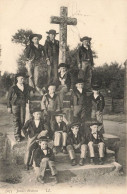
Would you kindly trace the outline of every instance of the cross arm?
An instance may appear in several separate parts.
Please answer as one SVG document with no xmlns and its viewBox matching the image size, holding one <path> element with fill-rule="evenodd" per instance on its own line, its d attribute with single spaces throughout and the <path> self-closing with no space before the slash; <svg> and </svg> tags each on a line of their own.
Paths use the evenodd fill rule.
<svg viewBox="0 0 127 194">
<path fill-rule="evenodd" d="M 65 18 L 63 17 L 51 16 L 50 21 L 50 23 L 59 24 L 60 24 L 64 23 L 62 24 L 66 23 L 68 25 L 77 25 L 77 19 L 75 18 L 67 17 Z"/>
</svg>

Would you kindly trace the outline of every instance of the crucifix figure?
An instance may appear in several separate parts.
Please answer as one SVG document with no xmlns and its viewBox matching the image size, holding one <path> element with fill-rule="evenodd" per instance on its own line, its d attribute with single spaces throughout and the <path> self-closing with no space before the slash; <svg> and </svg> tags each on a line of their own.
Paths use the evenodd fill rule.
<svg viewBox="0 0 127 194">
<path fill-rule="evenodd" d="M 77 19 L 75 18 L 68 17 L 68 8 L 66 7 L 60 7 L 60 17 L 54 16 L 51 17 L 51 21 L 50 22 L 54 24 L 59 24 L 60 31 L 59 42 L 60 40 L 59 45 L 59 63 L 66 63 L 66 55 L 67 39 L 67 25 L 76 25 L 77 23 Z"/>
</svg>

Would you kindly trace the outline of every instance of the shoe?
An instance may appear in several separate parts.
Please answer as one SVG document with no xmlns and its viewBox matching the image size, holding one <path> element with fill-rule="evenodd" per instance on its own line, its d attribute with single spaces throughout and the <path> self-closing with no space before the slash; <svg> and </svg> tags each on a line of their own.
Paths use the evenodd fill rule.
<svg viewBox="0 0 127 194">
<path fill-rule="evenodd" d="M 76 160 L 74 159 L 71 160 L 71 165 L 74 166 L 76 165 Z"/>
<path fill-rule="evenodd" d="M 90 158 L 90 164 L 95 164 L 94 161 L 94 159 L 92 158 Z"/>
<path fill-rule="evenodd" d="M 57 184 L 58 183 L 58 179 L 56 175 L 54 177 L 54 183 Z"/>
<path fill-rule="evenodd" d="M 84 158 L 81 158 L 79 162 L 79 165 L 82 166 L 84 165 Z"/>
<path fill-rule="evenodd" d="M 25 167 L 25 171 L 28 171 L 29 169 L 29 165 L 26 165 Z"/>
<path fill-rule="evenodd" d="M 62 152 L 65 154 L 67 154 L 66 146 L 65 148 L 64 146 Z"/>
<path fill-rule="evenodd" d="M 16 136 L 18 137 L 15 137 L 16 142 L 20 142 L 21 141 L 20 137 Z"/>
<path fill-rule="evenodd" d="M 104 164 L 103 159 L 104 158 L 99 158 L 99 165 L 103 165 Z"/>
<path fill-rule="evenodd" d="M 57 152 L 57 148 L 55 146 L 53 149 L 53 152 L 56 156 Z"/>
<path fill-rule="evenodd" d="M 37 179 L 37 181 L 41 183 L 42 184 L 44 184 L 44 181 L 42 176 L 38 176 Z"/>
</svg>

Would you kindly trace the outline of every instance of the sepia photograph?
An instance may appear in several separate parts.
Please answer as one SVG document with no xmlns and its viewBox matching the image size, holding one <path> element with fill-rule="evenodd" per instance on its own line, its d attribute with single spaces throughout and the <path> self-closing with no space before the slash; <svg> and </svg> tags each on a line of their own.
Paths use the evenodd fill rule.
<svg viewBox="0 0 127 194">
<path fill-rule="evenodd" d="M 126 130 L 127 87 L 127 0 L 0 0 L 0 194 L 44 194 L 48 193 L 55 194 L 123 194 L 127 193 L 127 128 Z"/>
</svg>

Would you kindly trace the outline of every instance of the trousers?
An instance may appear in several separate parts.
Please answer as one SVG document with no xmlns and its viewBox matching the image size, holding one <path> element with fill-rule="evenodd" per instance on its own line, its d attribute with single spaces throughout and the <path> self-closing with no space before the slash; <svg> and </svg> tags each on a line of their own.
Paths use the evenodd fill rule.
<svg viewBox="0 0 127 194">
<path fill-rule="evenodd" d="M 79 147 L 81 148 L 75 149 L 74 148 L 72 145 L 68 145 L 67 148 L 68 153 L 71 160 L 76 158 L 75 153 L 76 152 L 81 152 L 80 157 L 81 158 L 86 158 L 87 152 L 87 145 L 85 144 L 83 144 Z"/>
<path fill-rule="evenodd" d="M 25 121 L 26 109 L 26 105 L 25 104 L 23 105 L 17 105 L 13 106 L 15 105 L 12 106 L 13 120 L 14 134 L 14 136 L 21 136 L 21 130 L 23 126 Z"/>
<path fill-rule="evenodd" d="M 104 129 L 103 120 L 103 112 L 92 110 L 91 117 L 92 119 L 96 119 L 99 123 L 102 123 L 102 125 L 98 126 L 98 130 L 99 130 L 103 133 L 104 133 Z"/>
<path fill-rule="evenodd" d="M 48 166 L 50 168 L 52 176 L 56 175 L 57 173 L 57 172 L 54 161 L 49 160 L 49 158 L 44 158 L 41 160 L 40 167 L 36 167 L 34 163 L 33 167 L 34 166 L 35 173 L 37 178 L 39 176 L 45 177 L 43 176 L 45 176 L 45 172 Z"/>
<path fill-rule="evenodd" d="M 101 142 L 97 144 L 94 144 L 91 140 L 88 144 L 89 151 L 90 157 L 95 157 L 95 149 L 97 148 L 99 152 L 99 157 L 104 157 L 105 149 L 105 144 L 102 142 Z"/>
<path fill-rule="evenodd" d="M 66 146 L 67 138 L 67 133 L 65 132 L 60 131 L 62 132 L 55 132 L 54 137 L 54 146 L 56 146 L 56 147 L 61 145 L 62 142 L 62 146 Z"/>
<path fill-rule="evenodd" d="M 66 85 L 60 85 L 58 89 L 59 91 L 60 107 L 63 108 L 63 102 L 65 95 L 68 91 L 68 89 Z"/>
</svg>

